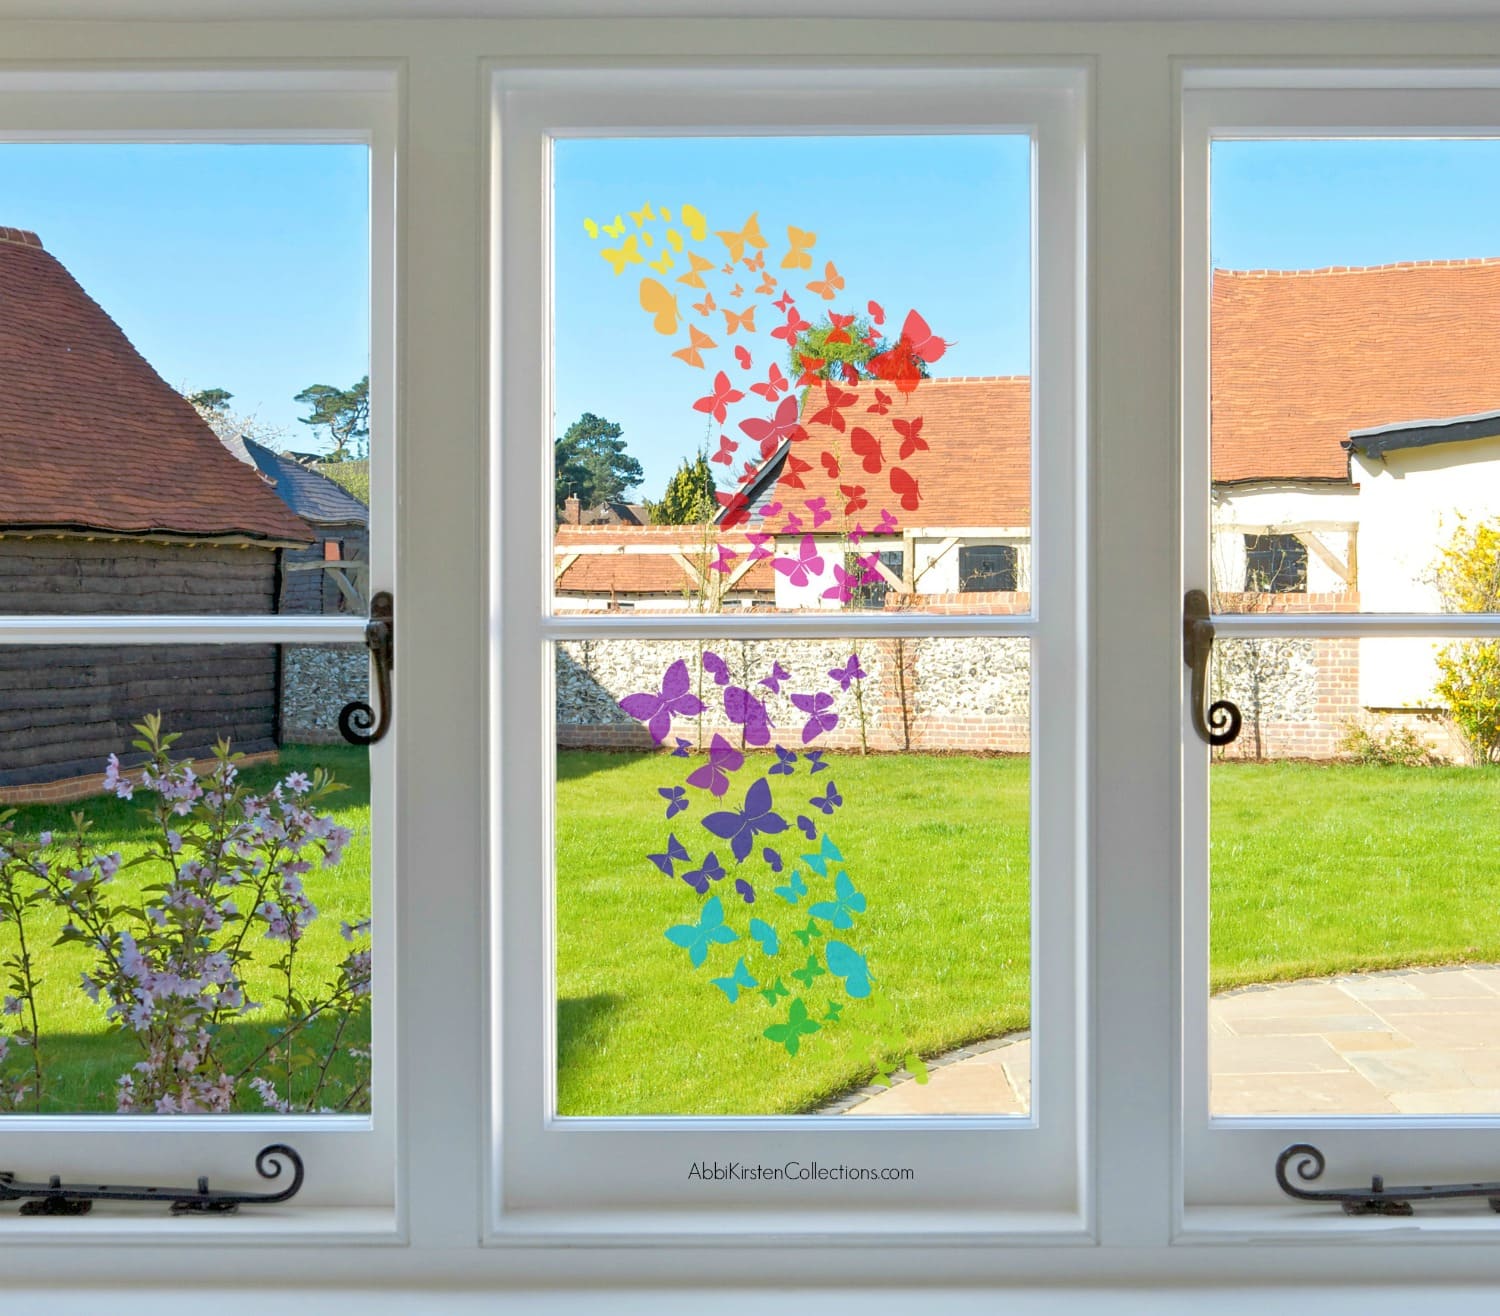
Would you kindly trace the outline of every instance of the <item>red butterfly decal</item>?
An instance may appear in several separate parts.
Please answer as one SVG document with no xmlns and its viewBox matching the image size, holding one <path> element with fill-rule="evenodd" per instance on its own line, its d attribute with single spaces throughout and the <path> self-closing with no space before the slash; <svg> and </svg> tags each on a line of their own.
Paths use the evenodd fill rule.
<svg viewBox="0 0 1500 1316">
<path fill-rule="evenodd" d="M 929 446 L 926 440 L 922 438 L 920 433 L 923 423 L 922 416 L 910 420 L 892 419 L 892 426 L 902 439 L 898 459 L 905 461 L 914 451 L 928 451 Z"/>
<path fill-rule="evenodd" d="M 853 452 L 863 458 L 862 467 L 867 473 L 874 474 L 878 473 L 883 469 L 884 459 L 881 444 L 865 429 L 855 426 L 850 432 L 850 441 Z"/>
<path fill-rule="evenodd" d="M 868 506 L 868 500 L 865 496 L 866 490 L 863 486 L 853 485 L 839 485 L 840 492 L 846 497 L 845 514 L 849 515 Z"/>
<path fill-rule="evenodd" d="M 773 303 L 779 310 L 784 312 L 794 306 L 794 301 L 791 291 L 787 290 L 783 292 L 782 296 Z"/>
<path fill-rule="evenodd" d="M 916 511 L 920 504 L 920 493 L 917 480 L 901 467 L 892 467 L 889 473 L 891 491 L 900 497 L 901 506 L 908 511 Z"/>
<path fill-rule="evenodd" d="M 858 400 L 855 393 L 841 391 L 833 382 L 827 382 L 826 386 L 827 405 L 821 410 L 811 416 L 811 421 L 816 424 L 825 424 L 842 433 L 846 427 L 845 419 L 840 409 L 849 406 Z"/>
<path fill-rule="evenodd" d="M 867 308 L 874 325 L 879 326 L 884 323 L 884 311 L 880 304 L 872 300 L 867 303 Z"/>
<path fill-rule="evenodd" d="M 791 385 L 777 364 L 772 362 L 766 382 L 750 385 L 751 391 L 760 395 L 768 401 L 775 402 L 782 392 L 786 391 Z"/>
<path fill-rule="evenodd" d="M 800 334 L 811 327 L 810 323 L 801 318 L 795 307 L 791 305 L 786 312 L 786 323 L 772 330 L 772 336 L 784 339 L 789 345 L 795 342 Z"/>
<path fill-rule="evenodd" d="M 946 341 L 933 335 L 927 323 L 919 313 L 912 309 L 907 315 L 899 341 L 893 348 L 870 359 L 870 368 L 878 378 L 896 383 L 899 390 L 905 393 L 913 392 L 922 376 L 922 365 L 937 362 L 950 344 Z"/>
<path fill-rule="evenodd" d="M 732 466 L 732 455 L 737 451 L 738 443 L 721 433 L 718 451 L 709 459 L 713 462 L 717 462 L 728 466 Z"/>
<path fill-rule="evenodd" d="M 826 343 L 852 343 L 852 339 L 848 331 L 855 321 L 855 315 L 841 315 L 830 311 L 828 317 L 832 327 L 824 339 Z"/>
<path fill-rule="evenodd" d="M 819 382 L 817 373 L 826 364 L 823 359 L 811 357 L 798 353 L 802 368 L 802 373 L 798 381 L 798 386 L 810 388 L 815 386 Z"/>
<path fill-rule="evenodd" d="M 801 478 L 801 474 L 812 469 L 811 464 L 800 460 L 793 452 L 789 452 L 779 483 L 785 486 L 802 489 L 806 487 Z"/>
<path fill-rule="evenodd" d="M 841 365 L 841 370 L 846 382 L 851 385 L 857 385 L 861 379 L 857 367 L 852 363 L 844 361 Z"/>
<path fill-rule="evenodd" d="M 821 455 L 820 459 L 830 479 L 838 479 L 840 468 L 838 460 L 832 452 L 824 451 Z"/>
<path fill-rule="evenodd" d="M 726 373 L 722 370 L 717 373 L 714 381 L 713 392 L 693 402 L 693 409 L 711 415 L 716 422 L 721 424 L 725 422 L 728 406 L 744 398 L 744 393 L 732 387 Z"/>
<path fill-rule="evenodd" d="M 769 458 L 784 441 L 796 441 L 806 438 L 806 432 L 798 422 L 798 400 L 793 396 L 789 395 L 782 400 L 773 416 L 769 419 L 756 417 L 748 418 L 740 423 L 740 428 L 752 439 L 759 443 L 762 457 Z"/>
<path fill-rule="evenodd" d="M 715 490 L 715 496 L 722 508 L 720 523 L 724 528 L 730 528 L 748 521 L 749 498 L 741 490 L 730 493 Z"/>
<path fill-rule="evenodd" d="M 751 353 L 742 345 L 735 346 L 734 354 L 741 368 L 748 369 L 751 367 L 752 361 Z"/>
<path fill-rule="evenodd" d="M 877 387 L 874 391 L 876 401 L 866 408 L 867 412 L 884 415 L 889 411 L 893 400 L 891 396 Z"/>
</svg>

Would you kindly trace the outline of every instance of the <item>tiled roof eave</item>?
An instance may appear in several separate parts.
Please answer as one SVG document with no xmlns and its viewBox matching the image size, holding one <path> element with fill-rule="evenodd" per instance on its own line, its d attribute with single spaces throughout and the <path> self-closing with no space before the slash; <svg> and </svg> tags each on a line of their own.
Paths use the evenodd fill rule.
<svg viewBox="0 0 1500 1316">
<path fill-rule="evenodd" d="M 302 539 L 274 538 L 230 530 L 219 532 L 185 532 L 161 527 L 133 528 L 129 529 L 92 525 L 77 525 L 6 523 L 0 525 L 0 538 L 55 538 L 145 542 L 186 547 L 203 545 L 268 549 L 295 549 L 307 547 L 316 541 L 313 537 Z"/>
</svg>

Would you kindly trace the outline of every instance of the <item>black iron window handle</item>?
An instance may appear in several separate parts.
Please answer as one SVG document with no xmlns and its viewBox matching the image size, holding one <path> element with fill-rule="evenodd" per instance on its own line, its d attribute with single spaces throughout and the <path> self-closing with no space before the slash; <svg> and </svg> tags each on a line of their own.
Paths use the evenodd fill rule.
<svg viewBox="0 0 1500 1316">
<path fill-rule="evenodd" d="M 370 617 L 365 630 L 365 639 L 376 679 L 380 709 L 378 722 L 375 711 L 367 702 L 356 700 L 345 705 L 339 714 L 338 725 L 341 734 L 347 742 L 356 745 L 370 745 L 382 739 L 389 729 L 392 715 L 392 673 L 394 662 L 394 610 L 393 595 L 383 590 L 371 598 Z"/>
<path fill-rule="evenodd" d="M 1305 1183 L 1319 1179 L 1325 1167 L 1325 1159 L 1320 1150 L 1311 1144 L 1299 1143 L 1288 1147 L 1279 1154 L 1276 1164 L 1276 1181 L 1286 1194 L 1299 1200 L 1340 1203 L 1345 1214 L 1408 1216 L 1413 1214 L 1412 1202 L 1484 1197 L 1493 1211 L 1500 1212 L 1500 1181 L 1431 1185 L 1386 1187 L 1382 1176 L 1372 1176 L 1369 1188 L 1339 1189 L 1304 1189 L 1291 1182 L 1286 1169 L 1294 1160 L 1296 1176 Z"/>
<path fill-rule="evenodd" d="M 1184 658 L 1191 671 L 1191 716 L 1196 734 L 1210 746 L 1222 746 L 1232 742 L 1240 735 L 1242 716 L 1238 706 L 1227 700 L 1218 700 L 1207 706 L 1205 715 L 1207 672 L 1215 636 L 1215 627 L 1211 620 L 1208 597 L 1203 590 L 1189 590 L 1184 597 Z"/>
<path fill-rule="evenodd" d="M 255 1158 L 255 1169 L 263 1179 L 278 1179 L 286 1164 L 292 1168 L 292 1180 L 282 1191 L 266 1193 L 209 1190 L 207 1177 L 199 1177 L 196 1189 L 157 1187 L 63 1184 L 57 1175 L 44 1184 L 20 1181 L 12 1172 L 0 1172 L 0 1201 L 20 1201 L 22 1215 L 74 1216 L 91 1212 L 94 1201 L 171 1203 L 172 1214 L 234 1214 L 242 1204 L 267 1205 L 286 1201 L 296 1195 L 304 1181 L 304 1165 L 298 1153 L 286 1144 L 272 1144 L 262 1149 Z"/>
</svg>

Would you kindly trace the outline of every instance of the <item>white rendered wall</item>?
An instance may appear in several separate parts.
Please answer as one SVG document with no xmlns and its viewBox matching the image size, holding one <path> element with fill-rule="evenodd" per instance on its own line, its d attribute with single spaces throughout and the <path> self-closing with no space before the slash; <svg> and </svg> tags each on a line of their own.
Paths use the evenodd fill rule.
<svg viewBox="0 0 1500 1316">
<path fill-rule="evenodd" d="M 1264 484 L 1222 487 L 1214 492 L 1212 522 L 1214 529 L 1212 572 L 1214 589 L 1232 592 L 1243 590 L 1246 568 L 1244 534 L 1261 532 L 1261 528 L 1316 526 L 1320 523 L 1360 523 L 1362 505 L 1358 490 L 1347 486 L 1307 484 Z M 1308 590 L 1313 593 L 1340 592 L 1347 588 L 1343 579 L 1313 551 L 1308 552 Z M 1317 529 L 1317 537 L 1341 563 L 1349 561 L 1349 531 Z M 1365 544 L 1362 531 L 1358 545 L 1360 582 L 1363 586 Z"/>
</svg>

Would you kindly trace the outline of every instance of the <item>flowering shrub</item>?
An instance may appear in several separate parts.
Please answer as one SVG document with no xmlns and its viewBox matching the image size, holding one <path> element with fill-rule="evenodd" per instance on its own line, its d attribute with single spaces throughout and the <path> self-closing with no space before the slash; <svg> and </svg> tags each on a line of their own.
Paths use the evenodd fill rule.
<svg viewBox="0 0 1500 1316">
<path fill-rule="evenodd" d="M 141 795 L 150 826 L 147 850 L 131 860 L 91 844 L 90 822 L 75 812 L 72 834 L 61 841 L 44 832 L 33 841 L 16 834 L 14 811 L 0 816 L 0 935 L 9 927 L 16 949 L 4 962 L 7 992 L 0 1004 L 0 1108 L 43 1108 L 46 1037 L 38 1018 L 36 949 L 27 918 L 43 905 L 61 909 L 68 918 L 56 943 L 84 945 L 93 956 L 78 985 L 90 1000 L 102 1006 L 110 1027 L 133 1037 L 142 1058 L 116 1082 L 116 1106 L 120 1112 L 191 1113 L 292 1109 L 293 1075 L 302 1075 L 297 1110 L 348 1110 L 368 1097 L 370 1055 L 345 1041 L 367 1033 L 370 987 L 369 921 L 343 926 L 351 948 L 331 981 L 312 991 L 298 979 L 298 953 L 307 929 L 319 914 L 303 883 L 315 867 L 336 867 L 353 834 L 317 808 L 344 787 L 325 771 L 291 773 L 262 795 L 239 782 L 239 756 L 222 740 L 206 777 L 169 755 L 175 739 L 154 715 L 135 727 L 146 761 L 133 780 L 110 755 L 104 785 L 123 800 Z M 255 947 L 268 942 L 276 949 L 274 998 L 283 1018 L 249 1061 L 229 1057 L 227 1026 L 252 1018 L 267 1005 L 250 999 L 244 977 Z M 149 879 L 124 893 L 118 875 L 139 866 Z M 318 1048 L 309 1041 L 315 1020 L 327 1036 Z"/>
</svg>

